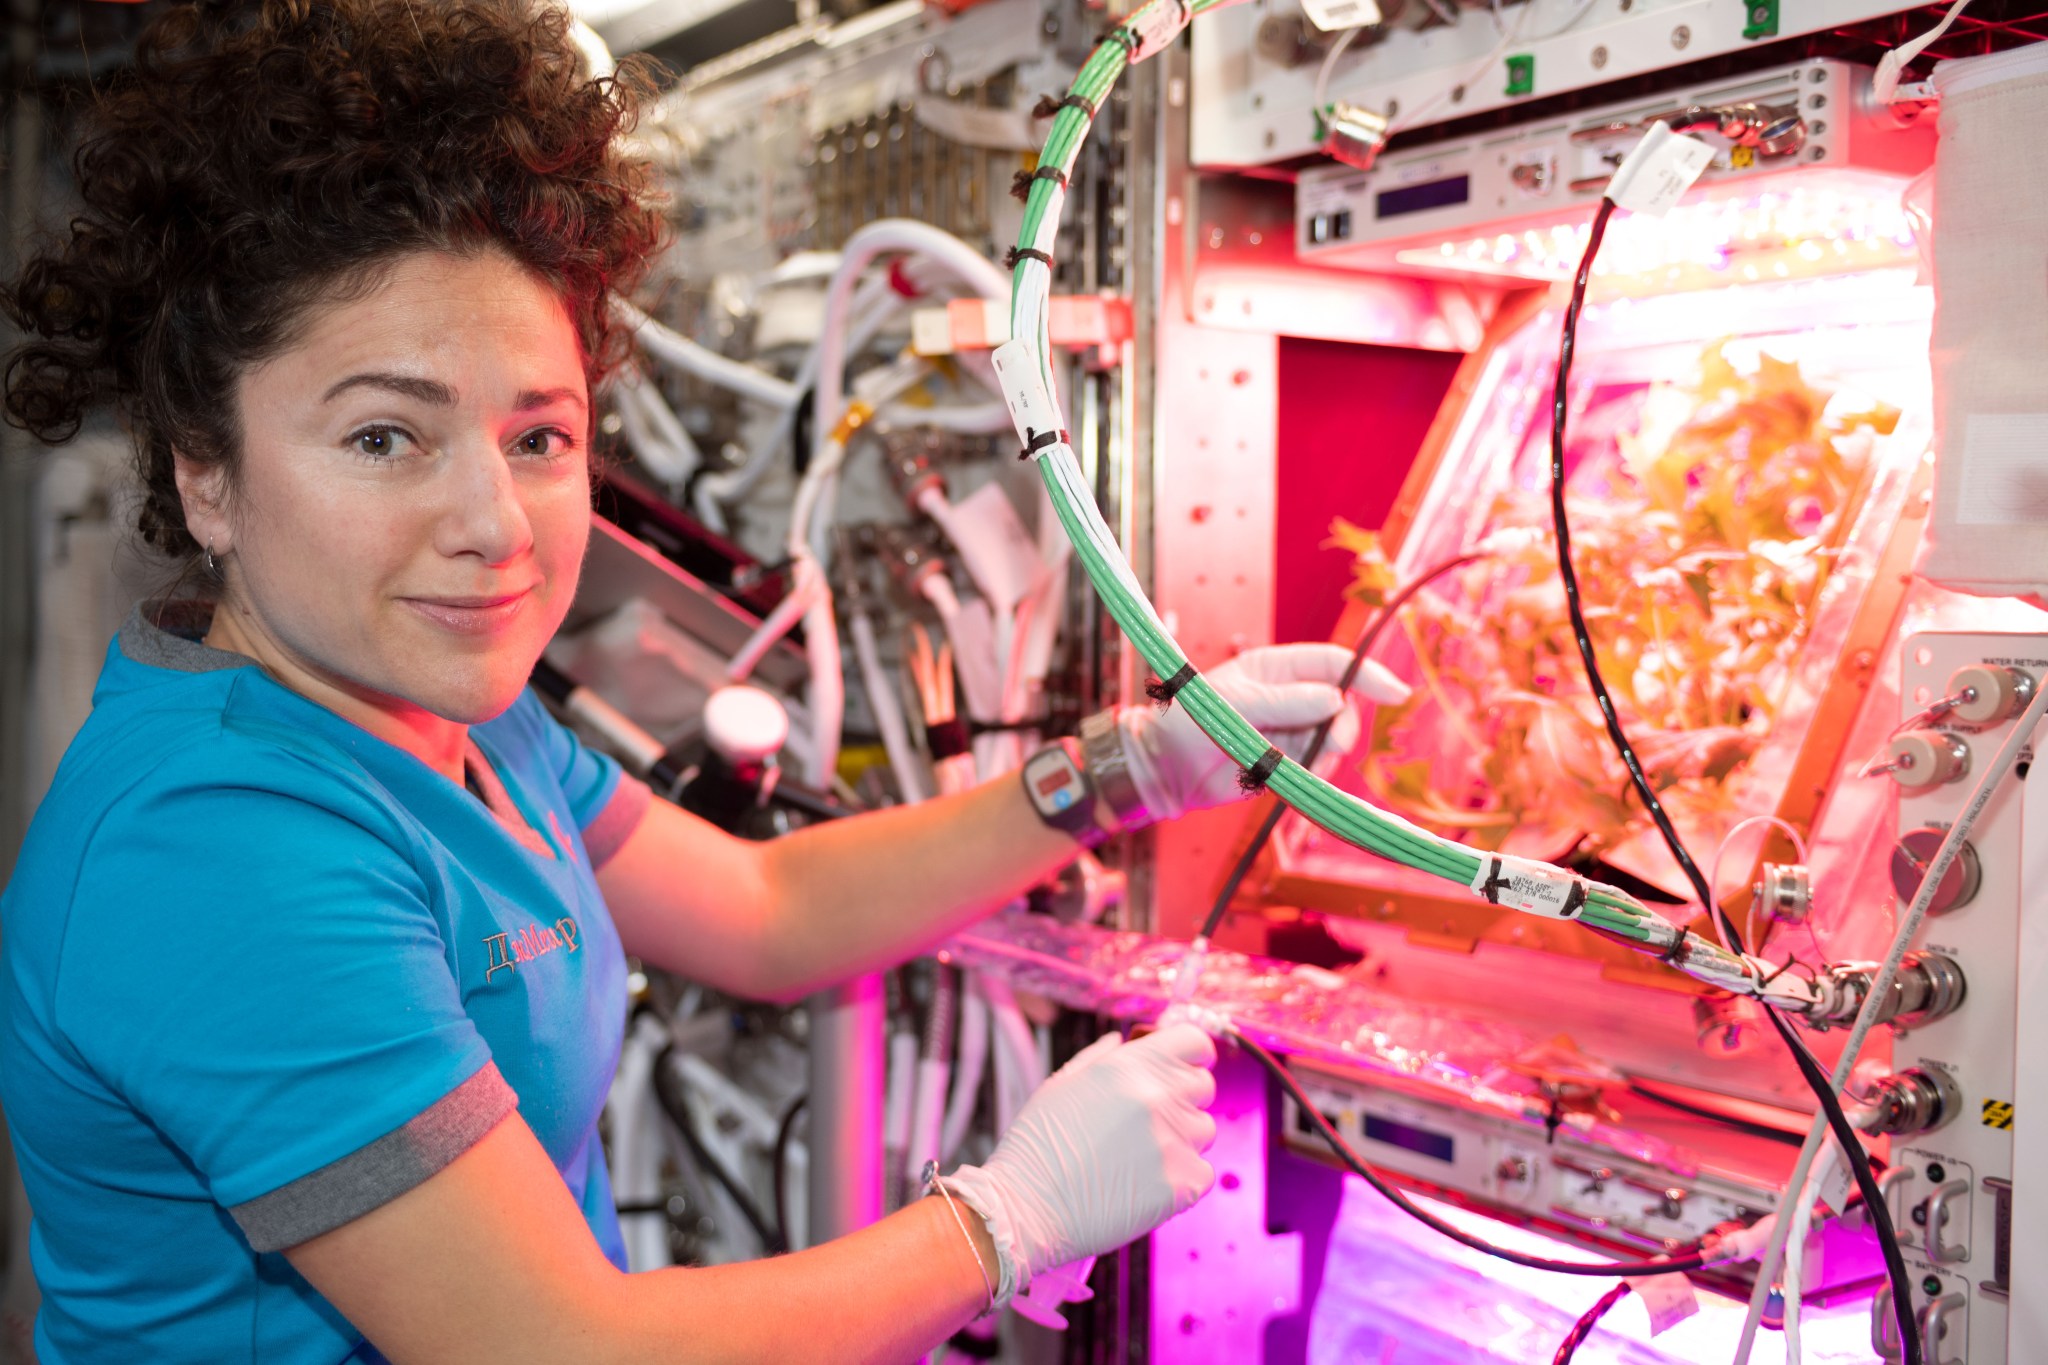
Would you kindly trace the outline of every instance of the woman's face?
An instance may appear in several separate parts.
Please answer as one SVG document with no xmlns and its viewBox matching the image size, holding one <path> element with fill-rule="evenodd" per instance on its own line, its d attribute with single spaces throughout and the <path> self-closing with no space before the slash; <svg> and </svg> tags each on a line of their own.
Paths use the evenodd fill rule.
<svg viewBox="0 0 2048 1365">
<path fill-rule="evenodd" d="M 214 507 L 194 517 L 194 487 L 185 488 L 189 526 L 229 562 L 229 589 L 213 634 L 263 662 L 283 682 L 346 714 L 365 705 L 389 712 L 416 708 L 464 725 L 491 719 L 511 704 L 572 601 L 589 530 L 589 398 L 576 331 L 555 293 L 499 252 L 463 256 L 434 251 L 399 259 L 372 293 L 320 309 L 293 347 L 245 373 L 239 384 L 242 460 L 233 488 Z"/>
</svg>

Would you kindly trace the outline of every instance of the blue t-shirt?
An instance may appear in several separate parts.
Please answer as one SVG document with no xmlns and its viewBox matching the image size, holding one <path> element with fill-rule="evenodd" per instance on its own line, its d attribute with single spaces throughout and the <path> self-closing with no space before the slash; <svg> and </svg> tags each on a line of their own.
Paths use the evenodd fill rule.
<svg viewBox="0 0 2048 1365">
<path fill-rule="evenodd" d="M 623 951 L 592 872 L 644 812 L 647 791 L 557 725 L 529 692 L 501 717 L 472 729 L 471 791 L 271 679 L 249 661 L 147 624 L 138 613 L 109 649 L 89 719 L 67 752 L 0 903 L 0 1092 L 35 1219 L 30 1250 L 44 1299 L 34 1339 L 44 1365 L 242 1361 L 315 1365 L 382 1358 L 278 1253 L 401 1195 L 446 1165 L 516 1108 L 556 1165 L 608 1256 L 625 1264 L 596 1123 L 621 1049 L 625 1007 Z"/>
</svg>

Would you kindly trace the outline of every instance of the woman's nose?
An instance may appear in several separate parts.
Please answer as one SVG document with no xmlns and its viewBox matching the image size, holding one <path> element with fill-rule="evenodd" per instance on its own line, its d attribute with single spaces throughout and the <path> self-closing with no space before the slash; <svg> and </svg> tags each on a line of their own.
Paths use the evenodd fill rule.
<svg viewBox="0 0 2048 1365">
<path fill-rule="evenodd" d="M 512 561 L 532 547 L 533 535 L 523 490 L 507 455 L 488 439 L 468 441 L 450 455 L 450 477 L 444 485 L 445 504 L 440 510 L 437 547 L 448 556 L 475 555 L 492 565 Z"/>
</svg>

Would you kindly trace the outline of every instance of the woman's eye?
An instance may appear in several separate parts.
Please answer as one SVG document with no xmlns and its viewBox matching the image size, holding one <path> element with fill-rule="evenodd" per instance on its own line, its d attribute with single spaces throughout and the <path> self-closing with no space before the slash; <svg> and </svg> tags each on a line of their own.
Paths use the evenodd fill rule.
<svg viewBox="0 0 2048 1365">
<path fill-rule="evenodd" d="M 519 454 L 544 458 L 551 458 L 565 454 L 574 446 L 568 434 L 557 429 L 543 428 L 525 434 L 515 442 L 514 451 Z"/>
<path fill-rule="evenodd" d="M 371 460 L 389 460 L 404 452 L 410 443 L 410 438 L 403 432 L 395 428 L 385 427 L 373 427 L 359 432 L 350 438 L 352 446 L 357 453 Z"/>
</svg>

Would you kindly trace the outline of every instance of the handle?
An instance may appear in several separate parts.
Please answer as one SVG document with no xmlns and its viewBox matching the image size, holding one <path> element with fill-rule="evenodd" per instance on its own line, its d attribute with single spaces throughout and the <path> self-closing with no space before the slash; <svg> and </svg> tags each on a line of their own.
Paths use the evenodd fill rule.
<svg viewBox="0 0 2048 1365">
<path fill-rule="evenodd" d="M 1892 1309 L 1892 1297 L 1888 1284 L 1881 1285 L 1871 1301 L 1871 1323 L 1870 1342 L 1872 1349 L 1886 1365 L 1901 1365 L 1903 1358 L 1903 1348 Z"/>
<path fill-rule="evenodd" d="M 1959 1349 L 1953 1354 L 1943 1349 L 1942 1342 L 1947 1333 L 1950 1316 L 1961 1314 L 1965 1306 L 1963 1295 L 1950 1293 L 1936 1297 L 1927 1304 L 1919 1316 L 1921 1340 L 1930 1365 L 1966 1365 Z"/>
<path fill-rule="evenodd" d="M 1943 1240 L 1942 1231 L 1949 1220 L 1951 1206 L 1954 1200 L 1967 1197 L 1970 1191 L 1969 1182 L 1958 1180 L 1948 1182 L 1936 1189 L 1924 1202 L 1926 1221 L 1924 1231 L 1924 1248 L 1929 1260 L 1938 1265 L 1958 1263 L 1969 1259 L 1968 1243 L 1950 1244 Z"/>
</svg>

